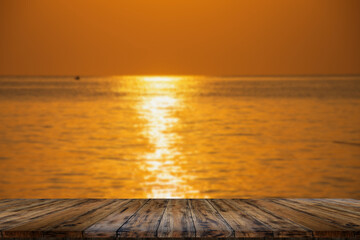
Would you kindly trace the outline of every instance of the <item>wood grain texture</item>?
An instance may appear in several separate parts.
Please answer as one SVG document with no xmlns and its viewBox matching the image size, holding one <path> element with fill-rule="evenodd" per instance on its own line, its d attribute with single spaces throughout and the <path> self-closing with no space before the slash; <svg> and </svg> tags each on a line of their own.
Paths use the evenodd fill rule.
<svg viewBox="0 0 360 240">
<path fill-rule="evenodd" d="M 53 203 L 55 202 L 59 202 L 56 200 L 49 200 L 39 199 L 35 199 L 33 200 L 25 200 L 18 202 L 15 203 L 5 207 L 4 208 L 0 210 L 0 218 L 2 218 L 10 215 L 14 213 L 18 213 L 22 211 L 22 210 L 26 211 L 35 210 L 38 208 L 42 208 L 42 206 L 47 206 L 45 205 Z"/>
<path fill-rule="evenodd" d="M 23 207 L 14 209 L 9 211 L 4 211 L 0 212 L 0 229 L 1 231 L 18 226 L 27 222 L 32 221 L 36 219 L 61 210 L 69 206 L 69 201 L 62 200 L 56 201 L 58 200 L 50 200 L 46 202 L 40 202 L 35 205 L 29 205 L 25 204 Z"/>
<path fill-rule="evenodd" d="M 150 200 L 137 212 L 122 226 L 120 228 L 117 233 L 117 237 L 122 238 L 153 238 L 157 237 L 157 230 L 169 200 L 160 199 L 156 200 Z"/>
<path fill-rule="evenodd" d="M 282 204 L 298 211 L 301 211 L 310 215 L 315 216 L 330 223 L 335 224 L 343 229 L 346 229 L 350 231 L 360 231 L 360 217 L 352 216 L 343 212 L 340 212 L 326 209 L 325 211 L 321 208 L 314 206 L 310 204 L 307 204 L 303 201 L 298 201 L 296 202 L 286 199 L 273 200 L 276 202 Z"/>
<path fill-rule="evenodd" d="M 313 200 L 309 199 L 286 199 L 290 202 L 292 202 L 296 204 L 303 205 L 317 209 L 325 213 L 331 214 L 333 216 L 343 215 L 350 218 L 354 218 L 354 221 L 358 221 L 360 218 L 360 212 L 358 212 L 359 209 L 355 207 L 349 206 L 343 206 L 327 202 L 326 203 Z"/>
<path fill-rule="evenodd" d="M 157 237 L 166 238 L 187 238 L 196 236 L 195 228 L 192 216 L 191 211 L 189 200 L 183 199 L 181 200 L 169 200 L 167 207 L 164 213 L 157 232 Z"/>
<path fill-rule="evenodd" d="M 44 234 L 45 237 L 49 237 L 83 238 L 83 231 L 98 221 L 106 217 L 114 211 L 119 208 L 124 200 L 102 200 L 98 205 L 91 207 L 84 207 L 82 212 L 75 215 L 71 214 L 61 222 L 60 222 L 55 225 L 50 226 L 52 227 L 47 226 L 47 230 Z"/>
<path fill-rule="evenodd" d="M 148 200 L 144 199 L 136 199 L 132 200 L 127 200 L 122 203 L 115 211 L 106 217 L 87 228 L 84 232 L 84 237 L 91 238 L 107 238 L 116 237 L 117 231 L 120 227 L 142 207 Z"/>
<path fill-rule="evenodd" d="M 103 204 L 104 200 L 96 200 L 90 199 L 86 200 L 82 200 L 68 200 L 63 204 L 61 204 L 65 207 L 58 211 L 54 211 L 40 217 L 35 218 L 31 221 L 16 225 L 3 231 L 3 237 L 15 237 L 38 238 L 43 237 L 48 233 L 54 236 L 52 229 L 56 227 L 62 223 L 67 220 L 85 213 L 90 209 L 99 206 Z"/>
<path fill-rule="evenodd" d="M 336 238 L 341 239 L 360 238 L 360 201 L 352 199 L 249 199 L 219 199 L 199 200 L 177 199 L 38 199 L 0 199 L 0 239 L 43 238 L 110 239 L 121 238 L 175 239 L 184 238 L 193 239 L 216 238 L 261 239 L 267 238 L 282 239 L 313 239 Z"/>
<path fill-rule="evenodd" d="M 196 237 L 207 238 L 221 238 L 234 237 L 234 231 L 229 224 L 225 222 L 224 218 L 218 213 L 216 209 L 212 207 L 210 203 L 206 200 L 190 200 L 190 204 L 195 227 L 196 231 Z"/>
<path fill-rule="evenodd" d="M 360 200 L 350 199 L 327 199 L 331 202 L 334 202 L 340 204 L 351 206 L 358 207 L 360 207 Z"/>
<path fill-rule="evenodd" d="M 247 200 L 245 201 L 259 208 L 272 213 L 273 214 L 290 220 L 309 229 L 311 229 L 313 237 L 317 237 L 322 238 L 324 237 L 329 238 L 340 238 L 342 237 L 351 238 L 355 237 L 355 233 L 338 225 L 321 218 L 310 213 L 305 212 L 279 203 L 274 200 Z"/>
<path fill-rule="evenodd" d="M 238 208 L 236 202 L 234 205 L 234 200 L 215 199 L 217 200 L 210 200 L 210 201 L 214 207 L 231 227 L 235 232 L 235 237 L 273 237 L 273 232 L 270 226 L 260 221 L 253 216 L 249 215 L 246 211 Z"/>
<path fill-rule="evenodd" d="M 23 206 L 26 204 L 24 203 L 29 203 L 39 201 L 36 199 L 5 199 L 0 202 L 0 211 L 6 211 L 10 209 L 15 206 Z"/>
<path fill-rule="evenodd" d="M 266 225 L 270 227 L 273 233 L 273 237 L 279 238 L 290 237 L 311 237 L 312 235 L 311 229 L 305 227 L 295 222 L 266 210 L 266 209 L 255 206 L 241 200 L 233 200 L 233 205 L 248 215 L 251 216 Z"/>
<path fill-rule="evenodd" d="M 360 207 L 357 207 L 349 205 L 336 203 L 337 202 L 328 201 L 325 199 L 300 199 L 303 201 L 313 202 L 317 204 L 319 204 L 325 207 L 336 209 L 340 211 L 344 211 L 352 213 L 358 215 L 360 215 Z"/>
</svg>

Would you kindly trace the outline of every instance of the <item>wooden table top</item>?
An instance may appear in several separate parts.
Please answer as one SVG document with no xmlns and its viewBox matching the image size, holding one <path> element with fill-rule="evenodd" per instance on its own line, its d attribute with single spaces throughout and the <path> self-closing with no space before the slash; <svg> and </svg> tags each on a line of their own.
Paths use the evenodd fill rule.
<svg viewBox="0 0 360 240">
<path fill-rule="evenodd" d="M 171 199 L 2 199 L 0 203 L 0 224 L 1 238 L 40 238 L 44 237 L 77 238 L 216 238 L 360 238 L 360 200 L 348 199 L 181 199 L 177 200 Z"/>
</svg>

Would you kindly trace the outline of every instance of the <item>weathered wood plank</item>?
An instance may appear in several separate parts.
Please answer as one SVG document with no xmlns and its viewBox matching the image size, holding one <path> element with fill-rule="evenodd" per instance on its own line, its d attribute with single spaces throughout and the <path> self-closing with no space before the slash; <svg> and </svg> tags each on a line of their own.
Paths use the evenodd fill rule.
<svg viewBox="0 0 360 240">
<path fill-rule="evenodd" d="M 235 237 L 248 238 L 254 238 L 261 237 L 259 238 L 268 237 L 274 237 L 271 227 L 255 218 L 242 209 L 236 207 L 233 200 L 215 199 L 217 200 L 210 200 L 210 201 L 214 207 L 231 227 L 235 232 Z"/>
<path fill-rule="evenodd" d="M 39 217 L 40 217 L 44 216 L 53 212 L 59 211 L 67 207 L 68 207 L 68 201 L 58 200 L 60 201 L 52 200 L 46 204 L 40 204 L 33 206 L 29 208 L 22 208 L 19 210 L 14 211 L 2 212 L 0 214 L 1 215 L 0 220 L 0 230 L 3 230 L 14 227 L 21 224 L 31 221 Z"/>
<path fill-rule="evenodd" d="M 157 230 L 169 200 L 159 199 L 155 200 L 150 200 L 137 212 L 122 226 L 120 228 L 117 232 L 117 237 L 122 238 L 153 238 L 157 237 Z"/>
<path fill-rule="evenodd" d="M 325 209 L 318 208 L 312 205 L 307 204 L 306 205 L 304 201 L 300 201 L 296 202 L 286 199 L 275 199 L 274 202 L 282 204 L 296 210 L 300 211 L 305 212 L 308 214 L 310 214 L 328 222 L 335 224 L 342 227 L 344 229 L 351 231 L 359 231 L 360 229 L 360 218 L 354 217 L 349 217 L 348 215 L 341 213 L 333 211 L 332 212 L 324 210 Z"/>
<path fill-rule="evenodd" d="M 182 200 L 178 199 L 179 200 L 170 200 L 165 211 L 157 232 L 157 237 L 166 238 L 183 238 L 194 237 L 196 236 L 195 229 L 193 221 L 191 214 L 191 208 L 190 210 L 189 200 L 183 199 Z"/>
<path fill-rule="evenodd" d="M 0 209 L 0 218 L 10 215 L 11 213 L 24 211 L 33 210 L 40 207 L 40 208 L 45 205 L 48 204 L 56 202 L 61 200 L 39 199 L 35 199 L 31 200 L 25 199 L 25 200 L 9 205 L 4 208 Z"/>
<path fill-rule="evenodd" d="M 37 199 L 8 199 L 8 201 L 4 200 L 0 203 L 0 211 L 6 211 L 17 206 L 23 206 L 27 204 L 28 203 L 36 202 L 40 200 Z"/>
<path fill-rule="evenodd" d="M 4 206 L 5 206 L 21 202 L 33 200 L 32 201 L 38 200 L 36 199 L 1 199 L 0 202 L 0 208 Z"/>
<path fill-rule="evenodd" d="M 247 203 L 247 202 L 240 200 L 233 200 L 232 203 L 233 205 L 248 215 L 251 216 L 270 228 L 275 238 L 304 237 L 312 237 L 311 229 L 305 227 L 295 222 L 277 215 L 265 210 L 264 208 L 260 208 L 256 206 Z"/>
<path fill-rule="evenodd" d="M 91 207 L 83 208 L 84 212 L 76 214 L 66 218 L 61 223 L 54 225 L 50 227 L 48 226 L 44 235 L 45 237 L 68 238 L 83 238 L 83 231 L 98 221 L 108 216 L 114 211 L 118 209 L 125 200 L 104 200 L 100 205 Z"/>
<path fill-rule="evenodd" d="M 318 201 L 314 199 L 287 199 L 287 200 L 295 203 L 296 204 L 300 204 L 317 208 L 322 211 L 328 213 L 335 215 L 344 215 L 351 218 L 355 218 L 355 220 L 356 220 L 360 219 L 360 210 L 355 207 L 349 206 L 344 206 L 324 201 Z"/>
<path fill-rule="evenodd" d="M 89 238 L 115 238 L 118 229 L 132 216 L 149 200 L 143 199 L 135 199 L 133 200 L 127 200 L 122 203 L 116 210 L 105 218 L 95 223 L 89 227 L 84 231 L 84 237 Z"/>
<path fill-rule="evenodd" d="M 165 238 L 225 238 L 229 237 L 244 238 L 339 238 L 360 238 L 360 209 L 357 205 L 359 201 L 350 199 L 294 199 L 238 200 L 223 199 L 201 200 L 171 200 L 161 199 L 157 200 L 135 199 L 120 200 L 88 199 L 14 199 L 8 200 L 0 200 L 0 206 L 5 207 L 0 212 L 0 237 L 11 238 L 42 238 L 46 237 L 65 238 Z"/>
<path fill-rule="evenodd" d="M 90 199 L 81 201 L 77 204 L 63 210 L 64 211 L 59 211 L 23 225 L 3 231 L 3 235 L 7 237 L 15 237 L 38 238 L 46 237 L 59 238 L 82 238 L 82 231 L 86 228 L 102 218 L 104 215 L 112 213 L 106 207 L 117 201 L 114 200 L 105 200 Z M 120 204 L 121 200 L 116 202 Z"/>
<path fill-rule="evenodd" d="M 347 205 L 349 206 L 360 207 L 360 200 L 350 199 L 326 199 L 329 201 L 341 204 Z"/>
<path fill-rule="evenodd" d="M 271 200 L 247 200 L 245 201 L 251 204 L 266 211 L 271 212 L 275 215 L 285 218 L 289 219 L 294 222 L 312 230 L 314 237 L 341 238 L 350 238 L 355 237 L 354 233 L 345 229 L 338 225 L 329 222 L 311 214 L 294 209 L 287 206 L 276 203 Z"/>
<path fill-rule="evenodd" d="M 317 202 L 325 206 L 326 206 L 339 209 L 340 210 L 346 209 L 348 211 L 353 213 L 360 214 L 360 207 L 358 207 L 346 204 L 335 202 L 331 201 L 331 199 L 302 199 L 300 200 L 305 200 L 310 201 Z"/>
<path fill-rule="evenodd" d="M 219 238 L 234 237 L 234 230 L 227 224 L 223 218 L 212 206 L 207 200 L 190 200 L 190 205 L 196 233 L 196 237 L 206 238 L 210 237 L 211 238 Z"/>
<path fill-rule="evenodd" d="M 25 221 L 16 221 L 19 219 L 11 220 L 3 231 L 4 237 L 13 237 L 15 238 L 20 237 L 24 237 L 28 238 L 33 237 L 42 237 L 42 231 L 45 230 L 40 228 L 43 226 L 49 227 L 52 222 L 56 221 L 57 216 L 61 216 L 63 221 L 64 214 L 63 213 L 67 211 L 76 211 L 81 205 L 87 202 L 99 202 L 99 200 L 88 200 L 75 199 L 71 200 L 59 201 L 57 205 L 48 206 L 45 210 L 39 210 L 38 214 L 33 214 L 29 213 L 29 218 L 23 218 L 21 215 L 19 218 Z"/>
</svg>

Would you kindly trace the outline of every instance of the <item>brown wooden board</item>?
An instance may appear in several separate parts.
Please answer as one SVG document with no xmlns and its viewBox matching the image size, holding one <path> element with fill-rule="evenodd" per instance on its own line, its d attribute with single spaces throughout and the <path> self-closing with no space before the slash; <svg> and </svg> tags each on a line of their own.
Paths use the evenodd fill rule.
<svg viewBox="0 0 360 240">
<path fill-rule="evenodd" d="M 283 239 L 317 238 L 315 239 L 334 238 L 342 239 L 349 238 L 360 238 L 360 209 L 358 200 L 347 199 L 226 199 L 95 199 L 0 199 L 0 238 L 74 238 L 78 239 L 85 238 L 109 239 L 122 238 L 176 239 L 183 238 L 211 239 L 218 238 L 258 239 L 271 238 Z"/>
<path fill-rule="evenodd" d="M 360 207 L 351 206 L 351 205 L 342 204 L 330 201 L 327 199 L 302 199 L 300 200 L 305 201 L 317 203 L 322 205 L 323 206 L 329 207 L 333 208 L 338 209 L 341 211 L 347 211 L 356 214 L 360 215 Z"/>
<path fill-rule="evenodd" d="M 123 225 L 120 228 L 117 233 L 117 236 L 121 238 L 155 238 L 157 235 L 157 230 L 168 203 L 169 200 L 158 199 L 156 200 L 150 200 L 138 211 Z"/>
<path fill-rule="evenodd" d="M 221 238 L 234 237 L 234 230 L 230 226 L 212 205 L 206 200 L 190 200 L 190 204 L 195 227 L 196 231 L 196 237 L 207 238 Z"/>
<path fill-rule="evenodd" d="M 107 238 L 116 237 L 117 230 L 145 204 L 149 200 L 143 199 L 136 199 L 132 200 L 127 200 L 122 203 L 115 211 L 106 217 L 95 223 L 89 227 L 84 231 L 84 237 L 91 238 Z"/>
<path fill-rule="evenodd" d="M 180 237 L 185 238 L 194 237 L 196 236 L 194 223 L 192 218 L 190 205 L 189 200 L 185 199 L 180 200 L 170 200 L 164 213 L 157 232 L 157 237 L 166 238 L 178 238 Z"/>
<path fill-rule="evenodd" d="M 71 212 L 73 215 L 77 215 L 82 206 L 95 201 L 97 204 L 101 200 L 85 200 L 75 199 L 73 200 L 59 201 L 58 204 L 50 206 L 43 210 L 39 210 L 38 213 L 42 213 L 37 215 L 33 215 L 30 219 L 22 217 L 19 218 L 25 221 L 14 221 L 9 224 L 3 229 L 2 233 L 4 237 L 15 237 L 13 238 L 22 237 L 28 237 L 26 238 L 35 237 L 42 237 L 47 230 L 58 221 L 64 221 L 67 212 Z M 26 211 L 23 216 L 27 216 Z"/>
<path fill-rule="evenodd" d="M 23 208 L 17 209 L 14 211 L 4 211 L 0 212 L 0 230 L 2 231 L 7 229 L 12 228 L 30 221 L 33 221 L 38 218 L 45 216 L 54 212 L 60 211 L 68 207 L 72 200 L 51 200 L 45 204 L 41 203 L 34 206 L 27 207 L 27 204 L 24 205 Z"/>
<path fill-rule="evenodd" d="M 3 199 L 5 200 L 1 200 L 0 205 L 0 211 L 6 211 L 12 208 L 13 207 L 20 206 L 24 206 L 26 202 L 27 203 L 30 203 L 40 201 L 37 199 Z"/>
<path fill-rule="evenodd" d="M 88 207 L 88 206 L 83 208 L 83 211 L 74 215 L 73 213 L 69 213 L 69 215 L 61 221 L 55 224 L 57 225 L 47 226 L 47 230 L 44 234 L 45 237 L 55 237 L 60 238 L 58 237 L 83 238 L 83 231 L 98 221 L 106 217 L 114 211 L 119 208 L 124 200 L 102 200 L 99 204 L 94 206 Z"/>
<path fill-rule="evenodd" d="M 319 210 L 325 213 L 330 214 L 333 216 L 339 216 L 343 215 L 347 217 L 352 218 L 353 218 L 355 222 L 360 220 L 360 213 L 356 207 L 351 206 L 347 206 L 334 204 L 330 202 L 321 202 L 309 199 L 306 200 L 302 199 L 286 199 L 287 201 L 292 202 L 296 204 L 299 204 L 314 208 Z"/>
<path fill-rule="evenodd" d="M 296 222 L 273 213 L 257 206 L 255 206 L 240 200 L 234 200 L 238 205 L 239 208 L 244 210 L 250 215 L 254 216 L 260 221 L 270 226 L 273 232 L 275 238 L 282 238 L 287 237 L 285 238 L 298 237 L 312 237 L 312 233 L 310 229 Z"/>
<path fill-rule="evenodd" d="M 312 205 L 304 204 L 304 202 L 296 202 L 285 199 L 282 199 L 278 200 L 274 200 L 274 202 L 287 206 L 290 208 L 307 213 L 308 214 L 319 218 L 328 222 L 336 225 L 340 227 L 345 230 L 356 232 L 356 231 L 360 231 L 360 218 L 355 216 L 350 216 L 346 214 L 336 211 L 325 210 Z"/>
<path fill-rule="evenodd" d="M 349 230 L 327 220 L 320 217 L 304 211 L 284 205 L 279 203 L 274 200 L 245 200 L 249 203 L 265 210 L 271 212 L 275 215 L 288 219 L 311 230 L 314 237 L 318 237 L 337 238 L 345 237 L 349 238 L 355 237 L 355 232 Z"/>
<path fill-rule="evenodd" d="M 251 215 L 243 209 L 239 208 L 238 204 L 232 200 L 217 199 L 215 200 L 209 200 L 214 207 L 231 227 L 235 232 L 235 237 L 260 237 L 258 238 L 265 237 L 273 237 L 273 232 L 270 226 L 260 221 L 254 216 Z"/>
</svg>

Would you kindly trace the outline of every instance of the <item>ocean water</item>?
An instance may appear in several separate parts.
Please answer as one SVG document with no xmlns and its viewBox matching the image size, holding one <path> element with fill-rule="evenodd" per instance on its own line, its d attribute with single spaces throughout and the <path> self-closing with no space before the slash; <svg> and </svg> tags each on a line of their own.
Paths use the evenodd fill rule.
<svg viewBox="0 0 360 240">
<path fill-rule="evenodd" d="M 172 76 L 168 77 L 115 76 L 111 77 L 83 77 L 78 81 L 68 77 L 56 77 L 52 78 L 0 77 L 0 198 L 217 198 L 308 197 L 360 198 L 360 77 L 241 77 Z"/>
</svg>

